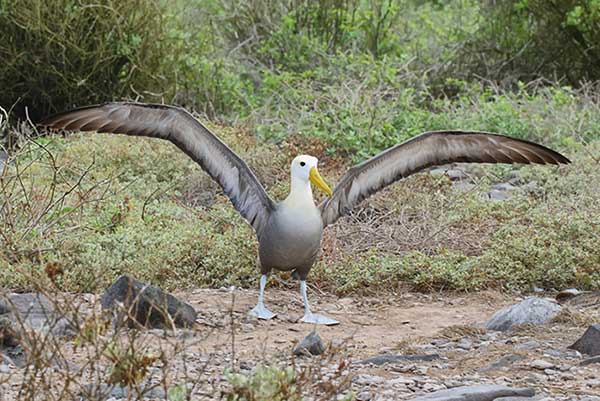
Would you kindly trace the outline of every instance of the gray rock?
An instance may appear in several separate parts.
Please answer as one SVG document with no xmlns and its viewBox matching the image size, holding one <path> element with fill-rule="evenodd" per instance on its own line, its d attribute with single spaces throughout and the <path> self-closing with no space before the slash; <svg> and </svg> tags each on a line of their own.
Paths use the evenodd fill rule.
<svg viewBox="0 0 600 401">
<path fill-rule="evenodd" d="M 445 174 L 450 168 L 449 165 L 445 165 L 447 166 L 439 166 L 435 167 L 430 170 L 429 171 L 430 174 L 434 176 L 441 176 Z"/>
<path fill-rule="evenodd" d="M 356 398 L 359 401 L 370 401 L 372 398 L 371 393 L 368 391 L 363 391 L 357 394 Z"/>
<path fill-rule="evenodd" d="M 0 315 L 5 314 L 14 322 L 22 322 L 36 331 L 50 332 L 54 335 L 71 337 L 75 335 L 76 331 L 70 321 L 65 318 L 60 312 L 56 310 L 52 302 L 44 295 L 40 293 L 24 293 L 20 294 L 14 293 L 6 296 L 0 299 Z"/>
<path fill-rule="evenodd" d="M 431 361 L 435 360 L 440 359 L 440 355 L 438 354 L 410 355 L 388 354 L 381 355 L 366 359 L 357 363 L 362 364 L 382 365 L 388 363 L 392 363 L 402 361 Z"/>
<path fill-rule="evenodd" d="M 502 397 L 494 399 L 494 401 L 534 401 L 539 400 L 539 398 L 533 397 L 526 397 L 514 396 L 511 396 L 507 397 Z"/>
<path fill-rule="evenodd" d="M 457 181 L 466 179 L 468 176 L 464 171 L 457 169 L 450 169 L 445 172 L 449 179 L 453 181 Z"/>
<path fill-rule="evenodd" d="M 325 345 L 320 337 L 316 332 L 317 331 L 313 331 L 310 333 L 293 348 L 293 354 L 298 356 L 305 355 L 319 355 L 323 353 L 325 349 Z"/>
<path fill-rule="evenodd" d="M 494 185 L 493 185 L 491 189 L 493 190 L 497 190 L 503 192 L 508 192 L 513 191 L 517 188 L 510 183 L 499 183 Z"/>
<path fill-rule="evenodd" d="M 519 303 L 503 309 L 495 313 L 488 321 L 485 326 L 487 330 L 506 331 L 516 325 L 529 324 L 537 325 L 546 323 L 555 317 L 560 312 L 561 307 L 555 303 L 545 299 L 534 297 L 529 297 Z"/>
<path fill-rule="evenodd" d="M 488 367 L 481 369 L 481 372 L 489 372 L 500 369 L 510 366 L 515 363 L 525 358 L 521 355 L 515 354 L 509 354 L 497 360 L 489 365 Z"/>
<path fill-rule="evenodd" d="M 0 360 L 19 367 L 27 365 L 27 355 L 24 350 L 24 342 L 30 335 L 23 335 L 24 332 L 31 329 L 45 336 L 49 333 L 56 336 L 73 336 L 75 333 L 70 322 L 61 315 L 46 296 L 38 293 L 28 293 L 24 294 L 4 294 L 0 301 L 0 347 Z"/>
<path fill-rule="evenodd" d="M 139 399 L 137 391 L 131 390 L 128 386 L 122 387 L 123 386 L 100 384 L 96 385 L 92 384 L 85 384 L 79 393 L 83 400 L 108 400 L 112 398 L 123 399 Z M 163 389 L 159 387 L 155 387 L 144 391 L 142 391 L 142 398 L 161 399 L 166 399 L 166 395 Z"/>
<path fill-rule="evenodd" d="M 128 275 L 123 275 L 110 286 L 101 297 L 101 305 L 103 309 L 117 311 L 117 326 L 124 322 L 130 327 L 140 327 L 166 329 L 170 329 L 174 327 L 192 327 L 198 315 L 192 306 L 163 291 L 158 287 L 146 284 Z"/>
<path fill-rule="evenodd" d="M 498 385 L 477 385 L 473 386 L 464 386 L 438 391 L 419 397 L 413 399 L 413 401 L 493 401 L 500 397 L 516 396 L 525 397 L 531 397 L 535 395 L 535 390 L 528 388 L 514 388 Z"/>
<path fill-rule="evenodd" d="M 457 348 L 459 348 L 467 351 L 471 349 L 473 345 L 471 341 L 465 338 L 462 338 L 457 344 Z"/>
<path fill-rule="evenodd" d="M 523 343 L 516 345 L 516 348 L 519 349 L 529 350 L 533 350 L 540 347 L 540 343 L 538 341 L 534 340 L 530 340 Z"/>
<path fill-rule="evenodd" d="M 509 192 L 503 191 L 497 189 L 493 189 L 489 191 L 487 195 L 490 200 L 497 201 L 503 201 L 508 199 L 512 196 Z"/>
<path fill-rule="evenodd" d="M 584 360 L 579 363 L 580 366 L 586 366 L 591 364 L 600 363 L 600 356 L 596 356 L 594 357 L 588 358 Z"/>
<path fill-rule="evenodd" d="M 454 183 L 453 188 L 456 190 L 466 192 L 471 190 L 475 188 L 476 186 L 475 184 L 465 181 L 459 181 Z"/>
<path fill-rule="evenodd" d="M 535 360 L 529 364 L 531 367 L 540 370 L 552 369 L 556 366 L 554 364 L 544 360 L 538 359 L 540 360 Z"/>
<path fill-rule="evenodd" d="M 523 181 L 521 177 L 519 172 L 515 172 L 510 174 L 511 178 L 506 182 L 514 186 L 519 186 L 523 184 Z"/>
<path fill-rule="evenodd" d="M 365 374 L 359 374 L 353 378 L 352 382 L 359 385 L 364 385 L 373 386 L 381 384 L 385 382 L 386 381 L 383 377 Z"/>
<path fill-rule="evenodd" d="M 583 354 L 587 354 L 593 356 L 600 355 L 600 324 L 594 324 L 587 329 L 583 336 L 570 346 L 568 348 L 578 351 Z"/>
<path fill-rule="evenodd" d="M 9 365 L 8 367 L 8 364 L 4 363 L 0 363 L 0 373 L 5 374 L 9 374 L 11 370 Z"/>
</svg>

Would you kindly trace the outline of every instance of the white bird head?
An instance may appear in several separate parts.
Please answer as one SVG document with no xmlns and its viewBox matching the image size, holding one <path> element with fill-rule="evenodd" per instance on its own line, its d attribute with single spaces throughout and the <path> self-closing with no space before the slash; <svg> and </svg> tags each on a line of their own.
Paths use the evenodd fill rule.
<svg viewBox="0 0 600 401">
<path fill-rule="evenodd" d="M 292 179 L 298 179 L 306 182 L 310 182 L 317 187 L 325 192 L 330 196 L 332 196 L 333 192 L 320 175 L 317 168 L 318 160 L 316 157 L 305 155 L 300 155 L 295 157 L 291 165 L 291 173 Z"/>
</svg>

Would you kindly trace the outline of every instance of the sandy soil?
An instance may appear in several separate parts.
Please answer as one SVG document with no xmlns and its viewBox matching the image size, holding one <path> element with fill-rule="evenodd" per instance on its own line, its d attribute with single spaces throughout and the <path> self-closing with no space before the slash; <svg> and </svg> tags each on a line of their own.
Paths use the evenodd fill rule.
<svg viewBox="0 0 600 401">
<path fill-rule="evenodd" d="M 266 305 L 279 316 L 271 321 L 260 321 L 247 315 L 257 300 L 257 291 L 241 289 L 199 289 L 176 293 L 200 313 L 195 328 L 168 333 L 158 330 L 147 330 L 136 338 L 148 351 L 161 351 L 165 357 L 156 361 L 149 369 L 145 378 L 147 385 L 165 389 L 162 397 L 156 393 L 150 398 L 161 399 L 171 386 L 185 382 L 193 399 L 223 399 L 231 388 L 225 376 L 226 369 L 248 374 L 259 365 L 294 366 L 310 389 L 305 399 L 326 400 L 352 392 L 357 400 L 407 400 L 432 391 L 464 385 L 493 384 L 534 388 L 540 399 L 598 401 L 600 392 L 600 363 L 578 366 L 585 357 L 566 348 L 583 333 L 590 321 L 581 321 L 583 317 L 598 321 L 600 316 L 600 297 L 568 306 L 574 314 L 546 325 L 525 327 L 506 333 L 485 333 L 484 323 L 496 310 L 519 301 L 519 297 L 490 291 L 473 294 L 387 294 L 380 297 L 356 297 L 338 298 L 312 290 L 309 297 L 314 311 L 328 315 L 340 321 L 340 325 L 327 327 L 298 323 L 303 311 L 298 291 L 282 289 L 269 289 L 266 294 Z M 67 376 L 71 381 L 69 395 L 43 398 L 38 391 L 38 399 L 79 399 L 74 396 L 87 384 L 97 385 L 99 378 L 104 381 L 110 369 L 97 376 L 90 374 L 90 350 L 74 346 L 74 339 L 66 339 L 59 345 L 69 361 L 67 366 L 57 365 L 44 371 L 44 386 L 51 388 L 45 394 L 56 393 Z M 0 401 L 17 400 L 27 371 L 10 365 L 8 373 L 0 371 Z M 314 328 L 328 347 L 323 355 L 312 357 L 293 357 L 291 349 Z M 434 361 L 400 361 L 377 366 L 361 364 L 362 360 L 383 353 L 410 355 L 439 355 Z M 98 297 L 93 295 L 77 296 L 87 314 L 98 309 Z M 546 367 L 538 366 L 540 360 L 546 362 Z M 106 360 L 98 365 L 110 366 Z M 116 400 L 118 396 L 102 398 Z M 135 394 L 128 399 L 138 399 Z"/>
<path fill-rule="evenodd" d="M 209 327 L 220 323 L 226 325 L 233 303 L 234 319 L 239 323 L 237 340 L 239 352 L 249 356 L 289 351 L 291 347 L 314 327 L 325 342 L 345 341 L 356 349 L 354 355 L 359 357 L 377 354 L 383 349 L 393 348 L 408 338 L 430 336 L 447 327 L 455 325 L 482 326 L 486 318 L 492 315 L 497 309 L 510 303 L 510 299 L 498 293 L 489 292 L 472 296 L 456 295 L 426 295 L 409 293 L 395 296 L 387 295 L 377 298 L 337 298 L 333 296 L 310 294 L 309 299 L 313 311 L 335 318 L 341 324 L 336 326 L 317 326 L 297 322 L 303 316 L 303 307 L 299 293 L 287 290 L 272 289 L 266 292 L 265 303 L 277 316 L 274 320 L 262 321 L 246 316 L 247 312 L 255 305 L 258 291 L 237 289 L 234 296 L 229 290 L 202 290 L 179 294 L 201 313 L 200 326 L 204 323 Z M 210 336 L 207 340 L 207 346 L 218 348 L 230 345 L 230 336 Z"/>
</svg>

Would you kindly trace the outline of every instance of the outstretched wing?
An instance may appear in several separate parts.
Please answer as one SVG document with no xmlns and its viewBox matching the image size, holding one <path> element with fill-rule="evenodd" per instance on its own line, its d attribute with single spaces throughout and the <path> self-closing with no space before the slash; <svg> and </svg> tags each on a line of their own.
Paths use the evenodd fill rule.
<svg viewBox="0 0 600 401">
<path fill-rule="evenodd" d="M 40 125 L 56 129 L 83 131 L 96 131 L 100 133 L 112 133 L 159 138 L 171 141 L 201 166 L 222 188 L 241 215 L 253 226 L 259 237 L 268 220 L 268 216 L 274 208 L 274 204 L 252 171 L 243 160 L 201 123 L 184 109 L 170 106 L 148 104 L 115 102 L 81 108 L 56 115 L 43 120 Z"/>
<path fill-rule="evenodd" d="M 340 217 L 350 212 L 353 207 L 372 194 L 398 180 L 431 166 L 457 162 L 516 163 L 560 164 L 570 162 L 567 158 L 556 152 L 543 146 L 530 142 L 485 132 L 435 131 L 421 134 L 386 150 L 368 160 L 353 167 L 345 174 L 333 192 L 333 196 L 319 205 L 325 226 L 333 223 Z"/>
</svg>

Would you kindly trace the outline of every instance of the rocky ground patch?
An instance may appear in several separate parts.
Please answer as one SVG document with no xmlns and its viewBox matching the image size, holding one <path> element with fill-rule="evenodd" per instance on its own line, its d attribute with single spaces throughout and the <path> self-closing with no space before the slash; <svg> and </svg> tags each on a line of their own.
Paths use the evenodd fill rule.
<svg viewBox="0 0 600 401">
<path fill-rule="evenodd" d="M 65 320 L 80 327 L 76 336 L 56 336 L 49 330 L 38 330 L 45 325 L 32 326 L 24 319 L 27 329 L 18 340 L 26 356 L 21 363 L 14 363 L 8 354 L 16 344 L 9 344 L 7 331 L 2 344 L 3 361 L 0 365 L 0 400 L 14 400 L 28 394 L 40 396 L 42 390 L 47 399 L 178 399 L 177 394 L 189 394 L 192 399 L 220 399 L 232 393 L 235 372 L 250 377 L 263 366 L 292 367 L 297 373 L 296 382 L 305 386 L 304 399 L 334 399 L 353 394 L 356 400 L 493 400 L 516 399 L 600 401 L 600 364 L 597 359 L 570 348 L 600 316 L 600 295 L 580 293 L 560 306 L 550 300 L 535 302 L 548 303 L 555 313 L 544 322 L 519 324 L 506 331 L 485 330 L 486 321 L 505 306 L 529 304 L 534 300 L 490 292 L 472 295 L 407 293 L 377 297 L 340 298 L 313 293 L 314 308 L 338 319 L 342 324 L 332 327 L 314 327 L 296 322 L 302 313 L 301 302 L 296 291 L 274 290 L 267 293 L 266 301 L 279 316 L 271 321 L 259 321 L 246 315 L 257 297 L 256 291 L 235 289 L 198 289 L 175 294 L 182 300 L 192 305 L 199 315 L 194 327 L 171 330 L 114 328 L 97 322 L 102 315 L 99 296 L 89 294 L 65 296 L 78 310 L 57 307 L 41 300 L 48 310 L 67 312 Z M 309 333 L 313 352 L 291 352 Z M 49 363 L 32 368 L 33 356 Z M 8 306 L 2 310 L 6 319 L 15 321 Z M 30 297 L 32 309 L 39 298 Z"/>
</svg>

